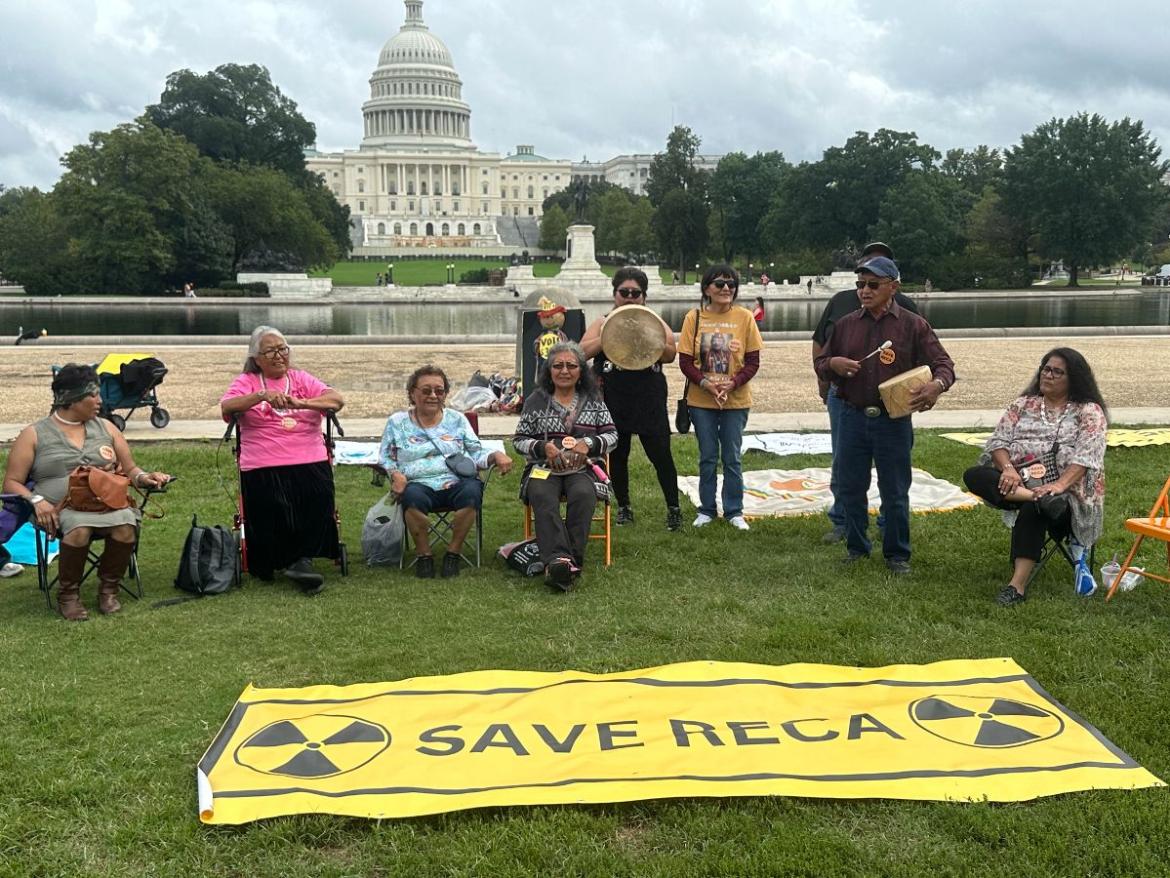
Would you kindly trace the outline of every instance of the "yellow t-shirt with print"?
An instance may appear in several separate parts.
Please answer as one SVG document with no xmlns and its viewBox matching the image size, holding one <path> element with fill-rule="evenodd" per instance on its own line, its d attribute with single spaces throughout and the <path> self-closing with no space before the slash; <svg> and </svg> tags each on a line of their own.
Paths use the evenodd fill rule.
<svg viewBox="0 0 1170 878">
<path fill-rule="evenodd" d="M 685 317 L 678 344 L 679 357 L 688 356 L 698 361 L 698 367 L 705 377 L 734 377 L 743 367 L 745 353 L 762 350 L 763 344 L 758 327 L 749 309 L 734 305 L 726 313 L 715 313 L 705 310 L 699 311 L 698 326 L 696 331 L 696 310 L 692 309 Z M 750 381 L 728 393 L 725 409 L 742 409 L 752 407 Z M 711 395 L 702 388 L 692 385 L 688 392 L 687 401 L 690 406 L 712 409 L 718 408 Z"/>
</svg>

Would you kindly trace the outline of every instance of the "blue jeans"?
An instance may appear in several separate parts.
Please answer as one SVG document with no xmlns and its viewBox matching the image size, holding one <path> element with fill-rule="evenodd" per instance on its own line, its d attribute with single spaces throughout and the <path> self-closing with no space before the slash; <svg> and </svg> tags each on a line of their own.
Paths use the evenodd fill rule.
<svg viewBox="0 0 1170 878">
<path fill-rule="evenodd" d="M 869 554 L 873 546 L 867 536 L 868 523 L 867 494 L 870 483 L 871 463 L 877 470 L 878 484 L 884 518 L 883 555 L 888 560 L 909 560 L 911 552 L 909 526 L 909 492 L 911 480 L 912 421 L 910 417 L 892 419 L 884 414 L 874 418 L 867 417 L 864 412 L 846 405 L 840 413 L 838 443 L 835 465 L 838 481 L 837 503 L 845 518 L 847 548 L 850 553 Z"/>
<path fill-rule="evenodd" d="M 741 462 L 742 437 L 748 418 L 749 409 L 732 409 L 726 410 L 691 407 L 690 413 L 699 447 L 699 512 L 714 518 L 717 514 L 716 502 L 717 464 L 721 460 L 723 469 L 722 504 L 724 517 L 729 519 L 743 514 L 743 482 Z"/>
<path fill-rule="evenodd" d="M 425 514 L 429 514 L 435 509 L 448 509 L 457 510 L 465 508 L 477 508 L 481 506 L 484 486 L 482 481 L 477 478 L 460 478 L 458 482 L 446 488 L 436 490 L 418 482 L 408 482 L 400 500 L 404 509 L 416 509 Z"/>
<path fill-rule="evenodd" d="M 827 407 L 829 416 L 832 460 L 830 490 L 833 497 L 833 502 L 826 513 L 835 528 L 845 528 L 845 516 L 837 500 L 838 492 L 837 456 L 839 425 L 842 410 L 847 407 L 843 400 L 838 394 L 836 384 L 830 384 L 827 399 Z M 879 511 L 877 519 L 877 526 L 880 532 L 884 527 L 884 505 Z"/>
</svg>

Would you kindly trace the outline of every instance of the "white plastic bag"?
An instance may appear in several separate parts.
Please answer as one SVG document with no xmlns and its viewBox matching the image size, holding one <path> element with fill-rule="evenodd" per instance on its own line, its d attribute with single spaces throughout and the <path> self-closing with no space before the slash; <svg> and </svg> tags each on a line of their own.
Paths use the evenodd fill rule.
<svg viewBox="0 0 1170 878">
<path fill-rule="evenodd" d="M 394 565 L 401 562 L 405 529 L 402 508 L 391 493 L 387 493 L 374 504 L 367 513 L 363 526 L 361 540 L 362 550 L 368 566 Z"/>
<path fill-rule="evenodd" d="M 457 411 L 488 411 L 493 403 L 498 402 L 495 394 L 489 387 L 475 386 L 470 386 L 454 392 L 446 404 Z"/>
</svg>

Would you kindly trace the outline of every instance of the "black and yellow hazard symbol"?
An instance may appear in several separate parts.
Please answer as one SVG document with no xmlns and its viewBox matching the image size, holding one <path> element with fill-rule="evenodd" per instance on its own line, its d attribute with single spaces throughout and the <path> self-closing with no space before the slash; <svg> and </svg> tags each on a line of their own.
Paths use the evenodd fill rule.
<svg viewBox="0 0 1170 878">
<path fill-rule="evenodd" d="M 982 748 L 1011 748 L 1050 739 L 1064 731 L 1064 721 L 1048 709 L 1024 702 L 1003 698 L 950 695 L 936 695 L 913 702 L 910 707 L 910 716 L 919 727 L 935 736 L 956 744 Z"/>
<path fill-rule="evenodd" d="M 302 718 L 274 722 L 251 735 L 235 751 L 234 758 L 237 763 L 262 773 L 299 778 L 322 778 L 348 773 L 365 765 L 389 748 L 391 737 L 389 731 L 381 725 L 349 716 L 322 714 Z"/>
</svg>

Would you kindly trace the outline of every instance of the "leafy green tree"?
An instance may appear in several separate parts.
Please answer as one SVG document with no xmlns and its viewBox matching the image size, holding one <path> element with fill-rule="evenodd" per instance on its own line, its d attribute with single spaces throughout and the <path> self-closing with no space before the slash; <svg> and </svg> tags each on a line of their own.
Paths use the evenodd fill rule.
<svg viewBox="0 0 1170 878">
<path fill-rule="evenodd" d="M 616 188 L 603 194 L 597 202 L 596 235 L 596 248 L 599 253 L 616 253 L 623 250 L 623 236 L 632 207 L 630 193 Z"/>
<path fill-rule="evenodd" d="M 870 229 L 870 237 L 896 243 L 899 266 L 904 278 L 918 280 L 928 277 L 933 267 L 945 258 L 961 252 L 965 244 L 963 234 L 965 217 L 970 206 L 970 196 L 957 180 L 934 170 L 913 170 L 887 192 L 881 204 L 878 222 Z"/>
<path fill-rule="evenodd" d="M 663 200 L 656 208 L 652 224 L 661 252 L 677 259 L 681 275 L 685 276 L 686 267 L 691 260 L 699 258 L 706 250 L 709 234 L 707 222 L 708 207 L 698 195 L 683 189 L 675 189 L 664 196 Z"/>
<path fill-rule="evenodd" d="M 977 199 L 989 186 L 996 187 L 1001 185 L 1003 177 L 1003 157 L 999 149 L 981 145 L 970 151 L 959 148 L 948 150 L 939 168 L 943 174 L 954 179 Z"/>
<path fill-rule="evenodd" d="M 694 164 L 702 140 L 685 126 L 676 126 L 669 135 L 665 152 L 656 154 L 651 163 L 645 188 L 650 201 L 655 207 L 659 206 L 669 193 L 679 189 L 696 192 L 700 197 L 705 197 L 706 192 L 707 174 Z"/>
<path fill-rule="evenodd" d="M 711 178 L 709 191 L 713 214 L 718 214 L 720 219 L 719 229 L 721 237 L 715 239 L 723 254 L 724 259 L 730 261 L 739 253 L 750 258 L 763 252 L 760 233 L 762 223 L 789 167 L 781 152 L 757 153 L 750 158 L 740 151 L 723 156 Z"/>
<path fill-rule="evenodd" d="M 244 166 L 216 165 L 209 190 L 211 201 L 217 214 L 229 230 L 232 243 L 231 262 L 233 272 L 238 272 L 247 259 L 260 260 L 255 267 L 264 267 L 265 263 L 311 267 L 333 264 L 337 258 L 337 246 L 325 228 L 315 219 L 302 191 L 284 174 L 273 169 Z"/>
<path fill-rule="evenodd" d="M 1080 270 L 1128 256 L 1139 243 L 1148 238 L 1168 195 L 1162 179 L 1170 169 L 1170 164 L 1160 160 L 1161 150 L 1139 121 L 1123 120 L 1109 124 L 1102 116 L 1082 114 L 1065 119 L 1052 119 L 1022 137 L 1020 145 L 1007 151 L 1004 173 L 1004 202 L 1008 214 L 1024 223 L 1034 238 L 1036 252 L 1045 259 L 1062 259 L 1069 272 L 1069 287 L 1077 286 Z"/>
<path fill-rule="evenodd" d="M 642 196 L 636 198 L 630 207 L 621 236 L 621 250 L 629 254 L 641 256 L 648 254 L 655 249 L 655 238 L 652 224 L 655 210 L 647 197 Z"/>
<path fill-rule="evenodd" d="M 35 189 L 7 189 L 0 198 L 0 275 L 21 284 L 29 295 L 52 295 L 74 292 L 83 272 L 71 252 L 68 231 L 50 196 Z"/>
<path fill-rule="evenodd" d="M 304 150 L 316 141 L 315 126 L 300 114 L 294 101 L 284 95 L 272 81 L 267 69 L 256 64 L 243 65 L 228 63 L 202 75 L 183 69 L 170 74 L 159 102 L 146 108 L 144 116 L 155 125 L 181 134 L 205 155 L 217 161 L 243 162 L 275 168 L 294 176 L 304 174 Z"/>
<path fill-rule="evenodd" d="M 541 221 L 539 246 L 543 249 L 553 251 L 564 251 L 569 220 L 569 215 L 561 205 L 554 203 L 545 209 Z"/>
</svg>

